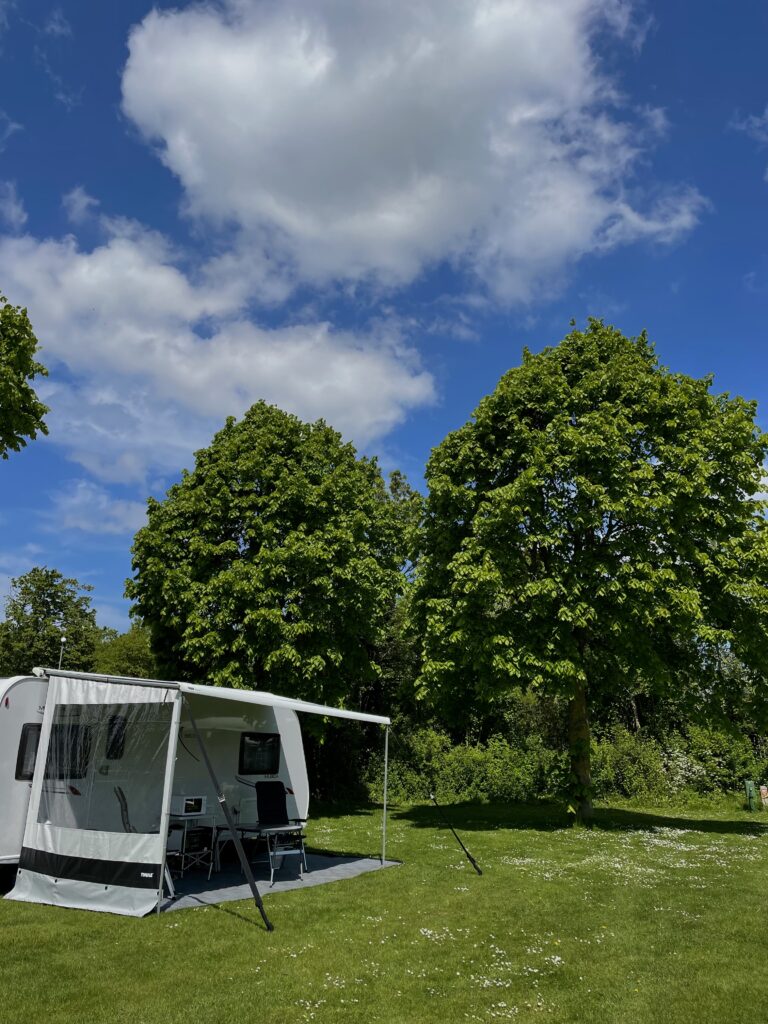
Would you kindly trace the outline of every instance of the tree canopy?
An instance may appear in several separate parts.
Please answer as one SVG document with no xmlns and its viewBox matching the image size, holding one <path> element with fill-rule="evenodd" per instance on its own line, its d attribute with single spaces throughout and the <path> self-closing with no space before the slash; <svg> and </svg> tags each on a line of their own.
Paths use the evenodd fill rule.
<svg viewBox="0 0 768 1024">
<path fill-rule="evenodd" d="M 329 703 L 340 703 L 362 681 L 376 677 L 375 644 L 402 584 L 403 521 L 410 513 L 411 501 L 391 498 L 375 461 L 357 457 L 354 448 L 322 421 L 310 424 L 260 401 L 238 422 L 230 418 L 208 448 L 197 452 L 195 468 L 170 489 L 164 501 L 149 500 L 147 525 L 137 533 L 133 549 L 134 576 L 125 589 L 150 631 L 160 671 L 175 677 L 203 678 L 218 685 L 267 689 Z"/>
<path fill-rule="evenodd" d="M 449 435 L 433 452 L 426 471 L 429 485 L 416 604 L 423 640 L 420 687 L 457 718 L 469 701 L 491 702 L 517 685 L 568 697 L 570 709 L 570 740 L 574 795 L 583 814 L 590 814 L 589 705 L 605 695 L 631 694 L 638 686 L 683 701 L 691 712 L 718 712 L 734 674 L 721 671 L 725 655 L 734 655 L 763 680 L 768 659 L 768 532 L 759 493 L 768 444 L 755 423 L 756 403 L 712 393 L 712 377 L 699 380 L 667 370 L 659 361 L 645 334 L 633 339 L 595 319 L 583 331 L 575 330 L 558 345 L 534 355 L 525 350 L 522 365 L 508 372 L 466 425 Z"/>
<path fill-rule="evenodd" d="M 94 671 L 101 674 L 142 678 L 157 678 L 157 667 L 151 649 L 150 631 L 140 622 L 133 622 L 129 630 L 124 633 L 106 632 L 94 655 Z"/>
<path fill-rule="evenodd" d="M 0 675 L 28 674 L 35 666 L 56 667 L 62 654 L 62 665 L 82 671 L 93 671 L 95 651 L 102 637 L 102 631 L 97 624 L 89 593 L 92 588 L 47 567 L 35 567 L 25 574 L 12 580 L 10 593 L 5 604 L 5 620 L 0 623 Z M 62 635 L 66 638 L 63 651 L 61 643 Z"/>
<path fill-rule="evenodd" d="M 0 293 L 0 456 L 7 460 L 9 450 L 18 451 L 27 444 L 27 439 L 35 439 L 38 431 L 47 434 L 48 430 L 42 418 L 49 410 L 37 397 L 30 383 L 36 375 L 48 375 L 45 367 L 34 358 L 38 344 L 25 308 L 11 305 L 4 296 Z"/>
</svg>

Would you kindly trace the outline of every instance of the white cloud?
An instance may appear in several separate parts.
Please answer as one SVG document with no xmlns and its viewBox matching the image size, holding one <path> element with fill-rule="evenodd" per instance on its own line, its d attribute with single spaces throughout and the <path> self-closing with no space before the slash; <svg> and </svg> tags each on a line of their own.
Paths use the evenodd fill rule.
<svg viewBox="0 0 768 1024">
<path fill-rule="evenodd" d="M 735 130 L 742 131 L 761 146 L 768 145 L 768 103 L 761 115 L 749 115 L 744 118 L 733 118 L 729 126 Z M 768 183 L 768 169 L 767 167 L 762 178 Z"/>
<path fill-rule="evenodd" d="M 212 284 L 221 268 L 205 265 L 196 273 L 184 273 L 177 265 L 178 255 L 163 237 L 128 220 L 102 221 L 109 237 L 92 251 L 82 251 L 73 237 L 41 241 L 28 236 L 0 238 L 0 277 L 15 301 L 27 306 L 52 378 L 40 384 L 40 396 L 52 407 L 48 420 L 52 440 L 63 444 L 80 463 L 103 480 L 142 481 L 148 471 L 177 472 L 227 415 L 239 415 L 260 397 L 308 419 L 322 417 L 359 444 L 390 431 L 412 409 L 433 399 L 433 383 L 396 327 L 383 324 L 362 334 L 335 330 L 328 323 L 315 321 L 265 329 L 246 317 L 243 308 L 247 287 L 221 288 Z M 69 375 L 56 373 L 56 365 L 68 367 Z"/>
<path fill-rule="evenodd" d="M 12 231 L 19 231 L 27 221 L 27 214 L 22 200 L 18 195 L 15 183 L 10 181 L 0 181 L 0 218 Z"/>
<path fill-rule="evenodd" d="M 84 479 L 71 482 L 68 488 L 59 490 L 52 495 L 54 509 L 47 515 L 48 527 L 58 533 L 64 530 L 75 530 L 93 534 L 132 535 L 146 522 L 146 505 L 141 502 L 116 498 L 104 488 Z"/>
<path fill-rule="evenodd" d="M 0 153 L 4 150 L 6 143 L 11 136 L 17 132 L 23 130 L 23 126 L 17 122 L 13 121 L 5 111 L 0 110 Z M 0 20 L 2 17 L 2 11 L 0 8 Z M 0 21 L 0 29 L 2 25 Z"/>
<path fill-rule="evenodd" d="M 666 201 L 651 208 L 627 197 L 634 167 L 650 138 L 664 130 L 663 112 L 644 110 L 621 121 L 616 88 L 601 75 L 592 39 L 601 27 L 639 41 L 631 4 L 609 0 L 397 0 L 386 4 L 348 0 L 226 0 L 177 10 L 153 11 L 132 31 L 123 82 L 123 107 L 183 183 L 188 212 L 213 224 L 236 226 L 242 233 L 241 247 L 269 254 L 303 281 L 372 280 L 391 287 L 410 281 L 431 265 L 446 260 L 471 271 L 504 301 L 525 301 L 581 255 L 642 239 L 670 243 L 691 229 L 704 207 L 696 190 L 669 188 Z"/>
<path fill-rule="evenodd" d="M 73 34 L 71 26 L 60 8 L 55 8 L 49 16 L 43 28 L 43 32 L 48 35 L 58 37 L 72 37 Z"/>
<path fill-rule="evenodd" d="M 62 197 L 62 205 L 70 222 L 77 225 L 87 220 L 99 206 L 99 200 L 87 193 L 83 186 L 77 185 Z"/>
<path fill-rule="evenodd" d="M 748 115 L 743 118 L 736 117 L 730 122 L 730 127 L 736 130 L 742 131 L 755 141 L 763 145 L 768 144 L 768 103 L 765 109 L 760 115 Z"/>
</svg>

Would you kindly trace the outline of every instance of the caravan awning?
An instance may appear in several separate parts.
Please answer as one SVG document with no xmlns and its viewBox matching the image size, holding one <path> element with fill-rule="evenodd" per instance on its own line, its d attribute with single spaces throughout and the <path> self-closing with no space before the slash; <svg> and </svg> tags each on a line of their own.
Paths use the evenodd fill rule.
<svg viewBox="0 0 768 1024">
<path fill-rule="evenodd" d="M 178 687 L 181 692 L 191 694 L 253 704 L 288 708 L 295 711 L 385 725 L 391 725 L 391 718 L 342 709 L 284 697 L 261 691 L 253 691 L 184 683 L 179 683 Z"/>
<path fill-rule="evenodd" d="M 265 706 L 289 708 L 294 711 L 390 726 L 391 722 L 389 717 L 375 715 L 307 702 L 255 690 L 246 690 L 195 684 L 178 681 L 148 680 L 91 673 L 84 673 L 48 668 L 34 668 L 33 673 L 39 676 L 77 678 L 110 683 L 135 685 L 177 690 L 183 693 Z"/>
</svg>

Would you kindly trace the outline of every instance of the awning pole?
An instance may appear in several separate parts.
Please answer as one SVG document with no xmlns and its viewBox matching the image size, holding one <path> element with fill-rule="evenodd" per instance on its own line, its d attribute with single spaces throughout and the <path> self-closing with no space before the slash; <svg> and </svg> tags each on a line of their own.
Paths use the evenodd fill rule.
<svg viewBox="0 0 768 1024">
<path fill-rule="evenodd" d="M 170 727 L 168 741 L 160 831 L 163 838 L 162 849 L 162 856 L 158 894 L 157 914 L 160 913 L 166 876 L 167 846 L 170 821 L 170 811 L 178 741 L 179 725 L 181 709 L 181 700 L 178 693 L 174 693 Z M 174 895 L 172 883 L 168 874 L 170 889 L 170 897 Z"/>
<path fill-rule="evenodd" d="M 381 860 L 382 866 L 385 862 L 386 856 L 386 834 L 387 812 L 387 797 L 388 775 L 388 756 L 389 726 L 385 726 L 384 762 L 383 806 L 382 829 L 382 845 Z"/>
<path fill-rule="evenodd" d="M 268 918 L 248 860 L 245 854 L 239 834 L 221 786 L 216 776 L 190 706 L 190 701 L 184 696 L 184 700 L 188 710 L 191 723 L 202 755 L 218 800 L 223 812 L 239 858 L 241 866 L 250 888 L 256 905 L 268 931 L 274 931 L 273 925 Z"/>
</svg>

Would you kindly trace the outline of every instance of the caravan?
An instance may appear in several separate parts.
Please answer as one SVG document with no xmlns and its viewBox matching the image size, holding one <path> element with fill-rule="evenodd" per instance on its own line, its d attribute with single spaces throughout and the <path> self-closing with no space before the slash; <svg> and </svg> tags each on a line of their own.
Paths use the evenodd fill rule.
<svg viewBox="0 0 768 1024">
<path fill-rule="evenodd" d="M 17 863 L 19 858 L 48 688 L 48 680 L 24 675 L 0 680 L 0 865 Z"/>
<path fill-rule="evenodd" d="M 0 862 L 18 863 L 16 886 L 8 898 L 141 916 L 158 906 L 169 883 L 169 835 L 192 822 L 210 827 L 214 846 L 223 839 L 235 844 L 247 874 L 240 841 L 245 834 L 261 832 L 258 790 L 269 784 L 280 793 L 288 822 L 304 822 L 308 814 L 309 786 L 297 711 L 389 725 L 388 718 L 317 705 L 258 691 L 235 690 L 177 682 L 102 676 L 49 669 L 34 669 L 35 675 L 0 681 Z"/>
</svg>

